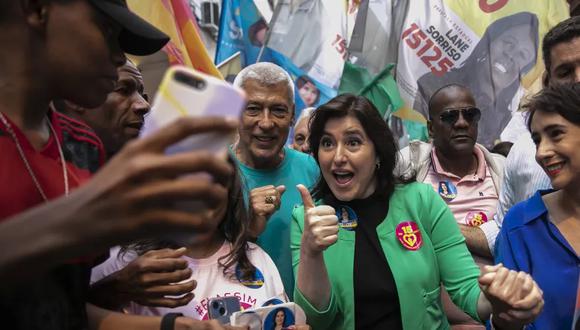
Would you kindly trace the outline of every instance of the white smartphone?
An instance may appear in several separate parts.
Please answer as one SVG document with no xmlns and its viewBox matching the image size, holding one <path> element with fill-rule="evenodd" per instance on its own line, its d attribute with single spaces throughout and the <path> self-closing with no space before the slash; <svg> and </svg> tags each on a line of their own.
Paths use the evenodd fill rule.
<svg viewBox="0 0 580 330">
<path fill-rule="evenodd" d="M 172 66 L 167 70 L 155 96 L 151 112 L 146 116 L 141 136 L 146 136 L 164 127 L 180 117 L 187 116 L 199 117 L 206 116 L 220 116 L 238 118 L 245 104 L 245 93 L 239 88 L 233 86 L 227 82 L 183 66 Z M 190 137 L 167 149 L 167 153 L 174 153 L 186 151 L 205 149 L 215 153 L 226 150 L 228 145 L 232 142 L 232 136 L 218 133 L 205 133 Z"/>
<path fill-rule="evenodd" d="M 181 117 L 190 116 L 194 117 L 217 116 L 239 118 L 242 110 L 245 105 L 245 93 L 239 88 L 235 87 L 227 82 L 183 66 L 172 66 L 166 72 L 154 99 L 151 111 L 145 118 L 144 125 L 140 135 L 144 137 L 162 129 L 172 122 Z M 234 135 L 215 132 L 208 133 L 197 134 L 167 148 L 165 152 L 169 154 L 198 150 L 207 150 L 212 153 L 226 157 L 228 146 L 233 143 Z M 188 245 L 195 240 L 195 233 L 184 232 L 163 238 L 184 246 Z M 195 212 L 204 207 L 199 200 L 173 202 L 176 208 L 185 211 Z M 205 173 L 199 173 L 195 176 L 203 176 Z"/>
</svg>

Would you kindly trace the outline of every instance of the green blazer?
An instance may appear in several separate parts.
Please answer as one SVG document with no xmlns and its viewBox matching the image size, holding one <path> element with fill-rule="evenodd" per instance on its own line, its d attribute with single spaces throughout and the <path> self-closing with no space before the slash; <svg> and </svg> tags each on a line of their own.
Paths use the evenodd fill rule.
<svg viewBox="0 0 580 330">
<path fill-rule="evenodd" d="M 435 193 L 430 185 L 419 183 L 412 183 L 397 186 L 389 201 L 389 210 L 385 219 L 377 227 L 377 233 L 383 250 L 394 277 L 399 296 L 403 329 L 447 329 L 449 325 L 442 308 L 440 296 L 440 284 L 444 285 L 454 303 L 475 319 L 479 320 L 477 313 L 477 303 L 480 293 L 478 282 L 479 270 L 468 251 L 461 233 L 451 212 L 443 200 Z M 355 329 L 353 275 L 355 232 L 340 229 L 337 242 L 323 253 L 331 285 L 331 297 L 329 305 L 325 310 L 319 310 L 312 306 L 296 286 L 294 294 L 295 302 L 303 308 L 306 314 L 308 323 L 316 330 L 323 329 Z M 293 211 L 293 218 L 291 232 L 291 245 L 294 273 L 296 277 L 300 259 L 300 247 L 304 223 L 304 206 L 297 206 Z M 407 221 L 415 222 L 422 236 L 422 246 L 416 250 L 407 249 L 399 240 L 396 233 L 397 225 Z"/>
</svg>

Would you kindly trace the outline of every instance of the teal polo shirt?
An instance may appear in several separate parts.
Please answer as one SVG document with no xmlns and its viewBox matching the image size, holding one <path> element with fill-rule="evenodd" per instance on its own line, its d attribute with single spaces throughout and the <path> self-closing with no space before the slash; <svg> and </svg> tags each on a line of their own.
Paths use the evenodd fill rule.
<svg viewBox="0 0 580 330">
<path fill-rule="evenodd" d="M 278 167 L 271 169 L 254 169 L 243 164 L 235 157 L 235 153 L 230 149 L 230 153 L 237 163 L 243 178 L 244 197 L 248 205 L 249 192 L 255 188 L 268 185 L 283 185 L 287 188 L 282 196 L 280 208 L 269 219 L 265 230 L 259 237 L 257 242 L 259 246 L 267 252 L 273 260 L 279 271 L 287 294 L 292 299 L 294 288 L 294 280 L 290 247 L 290 228 L 293 206 L 302 204 L 301 196 L 296 188 L 296 184 L 302 184 L 309 188 L 313 187 L 319 178 L 320 172 L 316 161 L 309 155 L 284 146 L 285 157 Z"/>
</svg>

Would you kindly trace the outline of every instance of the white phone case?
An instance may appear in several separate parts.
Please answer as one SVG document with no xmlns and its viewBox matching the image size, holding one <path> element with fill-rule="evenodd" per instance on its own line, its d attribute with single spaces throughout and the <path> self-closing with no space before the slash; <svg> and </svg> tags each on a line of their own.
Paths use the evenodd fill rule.
<svg viewBox="0 0 580 330">
<path fill-rule="evenodd" d="M 156 94 L 151 111 L 145 119 L 144 126 L 141 132 L 141 136 L 146 136 L 164 127 L 178 118 L 185 116 L 201 117 L 206 116 L 220 116 L 238 118 L 245 103 L 245 93 L 239 88 L 235 87 L 224 81 L 183 66 L 174 66 L 168 69 Z M 219 152 L 225 150 L 233 137 L 228 135 L 213 133 L 195 135 L 167 149 L 167 153 L 174 153 L 186 151 L 204 149 L 213 152 Z M 199 85 L 183 83 L 184 77 L 195 82 Z"/>
</svg>

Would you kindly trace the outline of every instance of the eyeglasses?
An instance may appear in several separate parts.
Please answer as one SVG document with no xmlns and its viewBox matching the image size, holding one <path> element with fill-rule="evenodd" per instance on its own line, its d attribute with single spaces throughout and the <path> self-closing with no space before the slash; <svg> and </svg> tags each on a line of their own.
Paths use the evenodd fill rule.
<svg viewBox="0 0 580 330">
<path fill-rule="evenodd" d="M 454 125 L 458 121 L 460 112 L 464 119 L 464 120 L 471 124 L 476 123 L 480 120 L 481 116 L 481 110 L 475 107 L 466 107 L 468 108 L 448 109 L 440 113 L 439 117 L 442 122 L 450 125 Z"/>
</svg>

